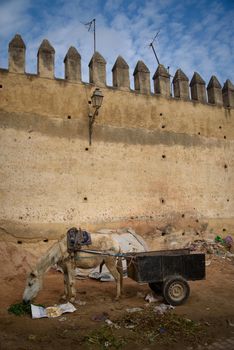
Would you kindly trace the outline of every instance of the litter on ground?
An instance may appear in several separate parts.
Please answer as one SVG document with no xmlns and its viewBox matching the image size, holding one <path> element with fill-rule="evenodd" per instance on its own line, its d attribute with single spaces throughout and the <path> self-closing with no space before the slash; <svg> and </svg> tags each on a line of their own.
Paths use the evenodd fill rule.
<svg viewBox="0 0 234 350">
<path fill-rule="evenodd" d="M 76 311 L 76 309 L 73 304 L 72 305 L 69 301 L 68 303 L 64 304 L 57 305 L 50 307 L 45 308 L 40 306 L 38 306 L 31 304 L 31 308 L 32 318 L 34 319 L 47 317 L 50 318 L 58 317 L 62 315 L 64 313 L 71 313 L 75 311 Z"/>
<path fill-rule="evenodd" d="M 162 303 L 163 304 L 161 304 L 158 306 L 154 307 L 154 312 L 155 312 L 160 315 L 164 314 L 165 313 L 169 310 L 174 309 L 175 307 L 171 305 L 167 305 Z"/>
<path fill-rule="evenodd" d="M 143 311 L 143 309 L 139 307 L 134 307 L 136 308 L 128 308 L 125 310 L 129 313 L 132 313 L 139 312 Z"/>
</svg>

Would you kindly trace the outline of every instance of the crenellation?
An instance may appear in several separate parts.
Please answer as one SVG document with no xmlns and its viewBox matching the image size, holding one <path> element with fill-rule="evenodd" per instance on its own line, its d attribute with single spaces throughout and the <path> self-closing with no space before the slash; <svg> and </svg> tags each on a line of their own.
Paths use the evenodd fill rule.
<svg viewBox="0 0 234 350">
<path fill-rule="evenodd" d="M 26 46 L 22 38 L 19 34 L 16 34 L 12 40 L 10 41 L 8 50 L 9 56 L 9 70 L 10 72 L 19 73 L 25 73 L 25 56 Z"/>
<path fill-rule="evenodd" d="M 225 107 L 234 108 L 234 86 L 230 80 L 228 78 L 224 84 L 222 91 L 223 98 L 223 102 Z"/>
<path fill-rule="evenodd" d="M 173 83 L 174 97 L 179 98 L 185 99 L 189 99 L 189 79 L 181 69 L 178 69 L 175 74 L 174 78 L 173 79 Z"/>
<path fill-rule="evenodd" d="M 92 57 L 89 64 L 89 82 L 92 83 L 96 84 L 98 86 L 106 86 L 106 61 L 102 55 L 98 52 L 96 51 Z"/>
<path fill-rule="evenodd" d="M 207 87 L 208 102 L 212 104 L 221 105 L 223 105 L 222 88 L 220 83 L 216 77 L 216 76 L 213 75 L 210 80 Z"/>
<path fill-rule="evenodd" d="M 200 102 L 205 103 L 207 102 L 206 93 L 205 82 L 200 75 L 196 72 L 195 72 L 190 83 L 191 92 L 191 96 L 192 100 L 195 100 Z"/>
<path fill-rule="evenodd" d="M 133 74 L 134 78 L 134 86 L 135 90 L 145 94 L 150 94 L 151 91 L 150 86 L 150 72 L 148 68 L 145 64 L 144 62 L 139 60 L 137 63 Z"/>
<path fill-rule="evenodd" d="M 202 77 L 195 71 L 189 85 L 189 79 L 185 73 L 179 68 L 172 79 L 174 97 L 189 101 L 195 101 L 214 105 L 223 106 L 226 108 L 234 108 L 234 90 L 233 85 L 230 80 L 226 81 L 222 90 L 219 80 L 214 76 L 212 76 L 206 90 L 206 84 Z M 48 40 L 44 39 L 39 47 L 37 55 L 37 77 L 55 79 L 54 73 L 55 50 Z M 9 73 L 25 73 L 25 58 L 26 46 L 21 36 L 17 33 L 9 44 Z M 75 47 L 71 46 L 68 51 L 64 59 L 64 80 L 68 82 L 82 82 L 81 56 Z M 89 63 L 89 83 L 102 87 L 107 87 L 106 82 L 106 60 L 99 52 L 95 52 L 92 57 Z M 122 90 L 133 92 L 130 87 L 129 64 L 119 55 L 112 69 L 113 87 Z M 150 71 L 143 61 L 138 61 L 133 74 L 135 91 L 141 94 L 151 94 L 150 79 Z M 171 76 L 163 64 L 159 64 L 153 77 L 154 85 L 154 92 L 164 97 L 172 97 L 170 79 Z"/>
<path fill-rule="evenodd" d="M 54 62 L 55 50 L 47 39 L 44 39 L 41 44 L 38 51 L 37 56 L 37 70 L 38 74 L 42 77 L 49 78 L 54 78 Z"/>
<path fill-rule="evenodd" d="M 170 87 L 170 75 L 166 69 L 162 64 L 159 64 L 157 69 L 153 77 L 154 83 L 154 92 L 160 94 L 165 97 L 169 97 L 171 96 Z"/>
<path fill-rule="evenodd" d="M 119 55 L 112 69 L 113 82 L 113 86 L 122 89 L 129 90 L 130 88 L 129 69 L 129 67 L 126 61 L 120 56 Z"/>
<path fill-rule="evenodd" d="M 81 80 L 81 56 L 75 47 L 70 47 L 64 59 L 65 69 L 65 79 L 71 81 L 76 81 L 80 82 Z"/>
</svg>

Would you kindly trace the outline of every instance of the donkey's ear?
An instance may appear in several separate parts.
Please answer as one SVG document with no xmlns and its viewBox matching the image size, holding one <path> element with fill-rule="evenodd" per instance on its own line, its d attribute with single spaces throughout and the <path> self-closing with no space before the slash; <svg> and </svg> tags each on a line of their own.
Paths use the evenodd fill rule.
<svg viewBox="0 0 234 350">
<path fill-rule="evenodd" d="M 30 273 L 30 277 L 35 278 L 39 275 L 38 274 L 36 270 L 34 270 Z"/>
</svg>

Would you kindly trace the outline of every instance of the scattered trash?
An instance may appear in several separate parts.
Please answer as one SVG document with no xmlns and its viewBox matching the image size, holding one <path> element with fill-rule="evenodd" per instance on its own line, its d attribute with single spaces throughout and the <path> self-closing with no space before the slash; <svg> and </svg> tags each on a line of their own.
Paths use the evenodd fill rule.
<svg viewBox="0 0 234 350">
<path fill-rule="evenodd" d="M 145 296 L 145 293 L 141 292 L 138 291 L 137 293 L 137 297 L 142 298 L 146 297 Z"/>
<path fill-rule="evenodd" d="M 192 320 L 187 318 L 185 318 L 185 320 L 187 323 L 192 322 Z"/>
<path fill-rule="evenodd" d="M 215 238 L 215 242 L 222 243 L 223 245 L 224 241 L 221 237 L 217 235 Z"/>
<path fill-rule="evenodd" d="M 33 341 L 36 340 L 36 335 L 32 334 L 31 333 L 28 337 L 28 341 L 29 340 Z"/>
<path fill-rule="evenodd" d="M 99 322 L 105 321 L 107 320 L 109 316 L 108 313 L 104 312 L 103 313 L 96 315 L 92 316 L 92 318 L 90 318 L 94 321 Z"/>
<path fill-rule="evenodd" d="M 161 328 L 160 327 L 159 332 L 162 334 L 166 333 L 166 329 L 165 328 Z"/>
<path fill-rule="evenodd" d="M 135 325 L 131 324 L 126 324 L 124 327 L 127 329 L 134 329 L 135 327 Z"/>
<path fill-rule="evenodd" d="M 116 329 L 120 329 L 121 327 L 117 325 L 117 324 L 113 322 L 109 319 L 106 319 L 105 322 L 106 323 L 110 326 L 116 328 Z"/>
<path fill-rule="evenodd" d="M 159 298 L 157 298 L 151 293 L 150 293 L 146 295 L 145 300 L 146 301 L 148 301 L 150 303 L 154 302 L 158 302 L 159 300 Z"/>
<path fill-rule="evenodd" d="M 161 304 L 158 306 L 154 307 L 154 312 L 158 313 L 157 314 L 161 315 L 163 314 L 169 310 L 174 309 L 175 307 L 171 305 L 167 305 L 162 303 L 163 304 Z"/>
<path fill-rule="evenodd" d="M 233 245 L 233 240 L 231 236 L 227 236 L 224 240 L 224 244 L 229 251 Z"/>
<path fill-rule="evenodd" d="M 129 313 L 132 313 L 139 312 L 143 311 L 143 309 L 139 307 L 134 307 L 136 308 L 128 308 L 125 310 Z"/>
<path fill-rule="evenodd" d="M 102 282 L 107 282 L 114 281 L 114 277 L 109 273 L 101 273 L 100 280 Z"/>
<path fill-rule="evenodd" d="M 66 321 L 67 318 L 66 317 L 62 317 L 58 319 L 60 322 Z"/>
<path fill-rule="evenodd" d="M 74 303 L 80 306 L 82 306 L 86 305 L 86 301 L 76 300 Z"/>
<path fill-rule="evenodd" d="M 228 236 L 224 239 L 219 236 L 216 236 L 214 240 L 203 240 L 199 239 L 192 242 L 187 243 L 184 248 L 188 248 L 192 251 L 196 251 L 214 255 L 224 258 L 234 259 L 234 254 L 231 253 L 230 250 L 233 244 L 233 240 L 231 236 Z M 207 260 L 206 262 L 206 266 L 208 266 L 211 264 L 211 260 Z"/>
<path fill-rule="evenodd" d="M 76 311 L 76 308 L 69 302 L 65 304 L 56 305 L 52 307 L 49 307 L 45 308 L 41 306 L 38 306 L 31 304 L 31 309 L 32 317 L 33 319 L 46 317 L 51 318 L 58 317 L 62 315 L 64 313 L 68 312 L 70 313 Z"/>
<path fill-rule="evenodd" d="M 231 327 L 234 327 L 234 323 L 233 323 L 229 320 L 227 320 L 227 324 Z"/>
</svg>

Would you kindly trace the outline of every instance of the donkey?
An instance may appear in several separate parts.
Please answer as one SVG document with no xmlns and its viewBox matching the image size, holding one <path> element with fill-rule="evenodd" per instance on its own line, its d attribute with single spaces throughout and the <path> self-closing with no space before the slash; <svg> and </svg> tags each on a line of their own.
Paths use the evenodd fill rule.
<svg viewBox="0 0 234 350">
<path fill-rule="evenodd" d="M 122 270 L 122 258 L 117 256 L 121 254 L 121 249 L 119 243 L 110 236 L 112 234 L 92 233 L 92 244 L 85 247 L 86 252 L 82 251 L 78 251 L 73 258 L 67 253 L 67 238 L 65 237 L 56 243 L 49 249 L 45 255 L 43 255 L 33 270 L 28 275 L 25 288 L 23 295 L 23 302 L 28 303 L 37 296 L 38 292 L 43 288 L 43 276 L 53 264 L 58 264 L 64 272 L 64 294 L 62 298 L 73 302 L 76 296 L 75 279 L 75 275 L 74 273 L 75 267 L 86 269 L 94 268 L 104 263 L 116 281 L 116 300 L 118 300 L 122 292 L 123 271 Z M 87 252 L 92 250 L 99 251 L 104 254 L 94 254 Z"/>
</svg>

